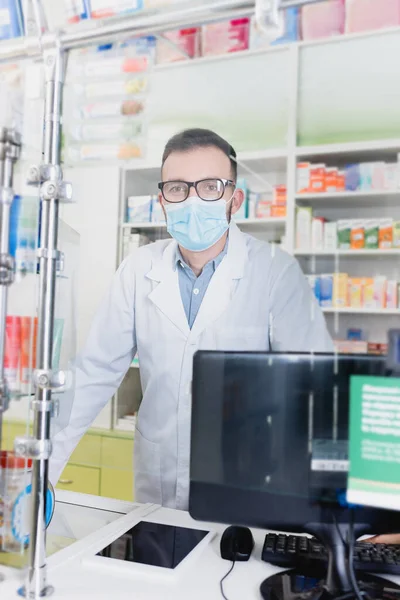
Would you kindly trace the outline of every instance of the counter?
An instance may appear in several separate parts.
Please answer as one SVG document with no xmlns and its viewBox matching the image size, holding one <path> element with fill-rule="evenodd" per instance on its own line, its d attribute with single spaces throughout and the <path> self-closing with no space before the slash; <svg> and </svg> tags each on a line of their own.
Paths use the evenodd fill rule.
<svg viewBox="0 0 400 600">
<path fill-rule="evenodd" d="M 202 600 L 221 600 L 220 581 L 230 568 L 230 563 L 220 558 L 219 549 L 220 537 L 226 526 L 196 522 L 187 513 L 159 507 L 155 505 L 142 505 L 62 491 L 58 491 L 55 514 L 48 532 L 48 581 L 55 589 L 53 596 L 54 600 L 86 600 L 91 597 L 101 600 L 108 600 L 117 594 L 118 600 Z M 211 532 L 177 568 L 172 570 L 133 564 L 96 556 L 99 551 L 140 521 L 147 521 L 206 530 Z M 255 547 L 248 563 L 236 563 L 234 570 L 224 584 L 225 593 L 229 600 L 260 600 L 259 586 L 265 578 L 281 570 L 261 561 L 261 552 L 266 531 L 254 529 L 253 533 L 255 540 Z M 2 600 L 16 600 L 16 591 L 23 581 L 22 571 L 0 566 L 0 571 L 6 578 L 0 585 L 0 596 Z M 392 581 L 400 583 L 399 576 Z"/>
</svg>

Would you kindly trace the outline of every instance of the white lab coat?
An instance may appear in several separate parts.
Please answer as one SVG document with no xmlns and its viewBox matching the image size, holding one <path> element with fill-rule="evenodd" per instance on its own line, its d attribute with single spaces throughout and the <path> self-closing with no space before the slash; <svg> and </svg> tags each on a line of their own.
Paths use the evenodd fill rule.
<svg viewBox="0 0 400 600">
<path fill-rule="evenodd" d="M 192 364 L 194 354 L 198 349 L 232 350 L 332 351 L 332 344 L 324 319 L 310 288 L 296 260 L 282 250 L 243 234 L 233 222 L 230 227 L 228 251 L 212 278 L 192 329 L 188 325 L 181 298 L 175 259 L 176 241 L 163 240 L 141 248 L 122 263 L 116 274 L 110 290 L 94 320 L 85 349 L 77 361 L 75 397 L 68 427 L 54 437 L 49 480 L 56 483 L 69 456 L 83 434 L 119 386 L 137 350 L 139 358 L 143 397 L 137 420 L 134 457 L 135 499 L 140 502 L 151 502 L 178 509 L 188 509 Z"/>
</svg>

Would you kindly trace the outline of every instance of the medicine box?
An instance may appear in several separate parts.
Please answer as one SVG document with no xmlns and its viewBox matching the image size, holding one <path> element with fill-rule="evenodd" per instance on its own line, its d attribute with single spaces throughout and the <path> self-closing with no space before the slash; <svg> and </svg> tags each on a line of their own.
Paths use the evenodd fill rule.
<svg viewBox="0 0 400 600">
<path fill-rule="evenodd" d="M 296 214 L 296 248 L 300 250 L 308 250 L 311 246 L 311 233 L 312 211 L 311 207 L 297 207 Z"/>
<path fill-rule="evenodd" d="M 332 307 L 333 303 L 333 274 L 320 275 L 320 305 L 323 307 Z"/>
</svg>

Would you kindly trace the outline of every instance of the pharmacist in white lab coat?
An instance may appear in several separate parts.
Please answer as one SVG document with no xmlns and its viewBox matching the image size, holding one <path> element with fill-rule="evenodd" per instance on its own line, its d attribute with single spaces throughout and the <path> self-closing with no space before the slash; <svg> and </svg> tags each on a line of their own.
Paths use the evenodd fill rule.
<svg viewBox="0 0 400 600">
<path fill-rule="evenodd" d="M 166 214 L 168 230 L 172 237 L 141 248 L 121 264 L 94 320 L 85 348 L 77 360 L 76 389 L 69 425 L 55 436 L 50 468 L 50 481 L 55 485 L 75 445 L 119 386 L 137 351 L 139 358 L 143 398 L 138 415 L 134 457 L 135 499 L 140 502 L 152 502 L 177 509 L 188 509 L 192 365 L 193 355 L 199 349 L 226 350 L 333 351 L 332 343 L 322 314 L 296 260 L 279 248 L 257 240 L 241 232 L 231 218 L 241 207 L 245 194 L 235 186 L 237 170 L 234 150 L 227 142 L 211 131 L 194 128 L 176 135 L 167 144 L 163 157 L 160 199 Z"/>
</svg>

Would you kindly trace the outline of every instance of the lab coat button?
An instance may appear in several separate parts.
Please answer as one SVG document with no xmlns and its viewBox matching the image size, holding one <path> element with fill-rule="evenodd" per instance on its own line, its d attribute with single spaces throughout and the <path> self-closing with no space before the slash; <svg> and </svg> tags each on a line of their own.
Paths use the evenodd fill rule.
<svg viewBox="0 0 400 600">
<path fill-rule="evenodd" d="M 195 295 L 198 295 L 199 293 L 199 289 L 197 288 L 196 287 L 193 291 L 194 296 Z"/>
</svg>

